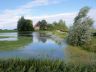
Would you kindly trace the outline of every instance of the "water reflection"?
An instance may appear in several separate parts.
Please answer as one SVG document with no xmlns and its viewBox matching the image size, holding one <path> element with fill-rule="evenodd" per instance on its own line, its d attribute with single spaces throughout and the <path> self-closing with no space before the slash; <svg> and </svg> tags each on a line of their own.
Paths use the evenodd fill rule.
<svg viewBox="0 0 96 72">
<path fill-rule="evenodd" d="M 22 33 L 18 33 L 17 36 L 17 41 L 8 41 L 5 46 L 8 47 L 10 43 L 10 48 L 9 46 L 10 50 L 9 51 L 0 51 L 0 58 L 13 58 L 17 57 L 18 59 L 18 57 L 23 58 L 44 58 L 48 57 L 46 58 L 50 57 L 48 58 L 64 59 L 64 52 L 63 50 L 67 45 L 63 43 L 58 44 L 50 35 L 49 37 L 46 33 L 42 33 L 35 32 L 31 33 L 26 33 L 28 34 Z M 12 48 L 15 50 L 11 50 Z"/>
<path fill-rule="evenodd" d="M 17 33 L 14 32 L 14 33 L 10 33 L 10 34 L 9 33 L 0 33 L 0 37 L 2 37 L 2 38 L 0 38 L 0 41 L 16 41 L 18 38 L 17 38 Z M 3 38 L 4 37 L 4 38 Z"/>
<path fill-rule="evenodd" d="M 31 43 L 32 43 L 33 38 L 31 33 L 31 37 L 30 38 L 28 34 L 28 38 L 26 35 L 24 36 L 17 35 L 19 34 L 15 32 L 13 33 L 0 33 L 1 36 L 5 36 L 9 38 L 1 38 L 0 41 L 0 51 L 8 51 L 19 50 L 17 49 L 22 48 L 27 45 Z"/>
<path fill-rule="evenodd" d="M 33 34 L 33 42 L 41 42 L 45 43 L 47 39 L 47 37 L 45 33 L 41 33 L 35 32 Z"/>
<path fill-rule="evenodd" d="M 89 53 L 86 51 L 73 47 L 71 47 L 67 48 L 66 40 L 61 39 L 53 35 L 49 35 L 45 33 L 34 32 L 32 33 L 26 33 L 28 34 L 24 33 L 25 34 L 21 33 L 22 34 L 18 33 L 20 34 L 16 33 L 0 33 L 0 36 L 7 36 L 14 37 L 17 39 L 13 41 L 12 39 L 1 41 L 0 42 L 0 58 L 2 59 L 6 58 L 4 59 L 11 58 L 22 58 L 26 59 L 33 58 L 40 58 L 45 59 L 43 58 L 58 59 L 62 59 L 66 61 L 66 62 L 79 63 L 91 63 L 91 61 L 93 62 L 95 61 L 96 63 L 96 56 L 95 52 L 93 55 L 93 53 Z"/>
<path fill-rule="evenodd" d="M 18 32 L 18 37 L 23 36 L 32 37 L 32 32 L 30 31 L 26 32 Z"/>
</svg>

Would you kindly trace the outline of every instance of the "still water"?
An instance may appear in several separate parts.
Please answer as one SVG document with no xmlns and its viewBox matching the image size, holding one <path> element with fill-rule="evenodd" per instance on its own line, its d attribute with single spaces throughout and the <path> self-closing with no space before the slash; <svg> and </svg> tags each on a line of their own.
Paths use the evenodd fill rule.
<svg viewBox="0 0 96 72">
<path fill-rule="evenodd" d="M 20 36 L 16 33 L 0 33 L 0 36 L 8 36 L 8 38 L 2 38 L 0 39 L 0 43 L 3 43 L 4 41 L 8 43 L 8 42 L 12 42 L 16 41 L 14 42 L 19 41 L 17 42 L 21 41 L 23 42 L 24 40 L 24 38 L 26 42 L 24 46 L 24 43 L 23 46 L 18 47 L 20 48 L 16 48 L 13 50 L 0 50 L 0 58 L 23 58 L 27 59 L 32 58 L 44 58 L 59 59 L 64 59 L 65 55 L 64 52 L 64 48 L 68 47 L 67 46 L 66 41 L 63 39 L 61 39 L 53 35 L 42 33 L 38 32 L 35 32 L 31 33 L 32 34 L 26 36 L 26 34 L 23 34 L 23 36 Z M 28 37 L 30 37 L 30 41 L 26 41 Z M 13 46 L 9 45 L 11 46 L 10 48 L 14 47 L 14 45 L 11 45 Z M 26 38 L 24 37 L 25 35 L 26 37 Z M 18 43 L 17 44 L 18 46 Z"/>
<path fill-rule="evenodd" d="M 80 63 L 89 63 L 87 64 L 91 63 L 96 62 L 96 53 L 90 52 L 87 51 L 77 47 L 70 46 L 67 44 L 65 39 L 62 39 L 56 36 L 49 33 L 36 32 L 25 34 L 27 33 L 21 33 L 19 34 L 15 32 L 13 33 L 0 33 L 0 36 L 5 38 L 0 38 L 0 59 L 18 58 L 27 59 L 35 58 L 38 59 L 38 58 L 41 59 L 60 59 L 66 61 L 64 62 Z"/>
</svg>

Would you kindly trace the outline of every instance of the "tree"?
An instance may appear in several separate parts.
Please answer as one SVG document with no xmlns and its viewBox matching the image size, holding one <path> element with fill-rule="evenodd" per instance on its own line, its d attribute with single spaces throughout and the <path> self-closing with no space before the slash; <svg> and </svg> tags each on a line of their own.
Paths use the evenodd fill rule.
<svg viewBox="0 0 96 72">
<path fill-rule="evenodd" d="M 65 21 L 61 20 L 58 21 L 60 22 L 53 22 L 54 29 L 57 30 L 63 31 L 67 31 L 68 29 L 65 23 Z"/>
<path fill-rule="evenodd" d="M 50 31 L 54 30 L 53 24 L 47 24 L 47 30 Z"/>
<path fill-rule="evenodd" d="M 40 25 L 40 30 L 46 30 L 47 26 L 47 21 L 45 20 L 41 20 L 43 21 L 39 21 Z"/>
<path fill-rule="evenodd" d="M 67 31 L 68 29 L 66 25 L 65 21 L 61 20 L 58 22 L 58 29 L 62 31 Z"/>
<path fill-rule="evenodd" d="M 17 25 L 17 29 L 19 32 L 24 31 L 33 31 L 34 29 L 33 28 L 32 21 L 28 19 L 26 19 L 28 20 L 24 19 L 23 15 L 19 20 Z"/>
<path fill-rule="evenodd" d="M 88 7 L 83 7 L 75 18 L 74 21 L 73 25 L 70 29 L 68 36 L 68 40 L 69 44 L 77 46 L 82 46 L 90 43 L 91 39 L 91 30 L 90 30 L 92 26 L 93 22 L 93 20 L 87 16 L 87 12 L 88 13 L 90 8 Z"/>
</svg>

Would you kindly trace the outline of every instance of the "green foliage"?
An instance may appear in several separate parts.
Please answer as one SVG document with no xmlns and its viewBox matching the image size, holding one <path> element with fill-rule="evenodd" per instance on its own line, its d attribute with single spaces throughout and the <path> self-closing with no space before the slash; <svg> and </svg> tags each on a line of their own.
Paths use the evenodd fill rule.
<svg viewBox="0 0 96 72">
<path fill-rule="evenodd" d="M 92 37 L 92 39 L 90 43 L 91 44 L 87 44 L 83 46 L 83 49 L 88 50 L 86 51 L 96 52 L 96 37 L 94 37 L 96 36 Z"/>
<path fill-rule="evenodd" d="M 91 18 L 87 17 L 87 12 L 88 14 L 89 8 L 87 7 L 85 7 L 81 9 L 79 13 L 76 17 L 74 21 L 74 23 L 72 27 L 71 27 L 69 32 L 68 39 L 69 44 L 77 46 L 81 46 L 90 44 L 91 40 L 91 30 L 93 22 L 93 20 Z"/>
<path fill-rule="evenodd" d="M 20 48 L 23 48 L 23 46 L 27 45 L 27 44 L 32 42 L 32 37 L 27 37 L 21 36 L 23 37 L 18 37 L 18 40 L 16 41 L 0 41 L 0 51 L 5 51 L 12 50 Z"/>
<path fill-rule="evenodd" d="M 55 31 L 51 31 L 51 33 L 63 39 L 66 39 L 68 33 L 66 32 L 61 32 Z"/>
<path fill-rule="evenodd" d="M 87 12 L 88 13 L 90 8 L 88 7 L 84 7 L 80 9 L 80 11 L 76 17 L 75 16 L 74 23 L 75 23 L 80 19 L 87 16 Z"/>
<path fill-rule="evenodd" d="M 26 31 L 33 31 L 34 29 L 32 23 L 32 21 L 27 19 L 27 20 L 23 18 L 25 17 L 21 17 L 18 22 L 17 29 L 19 32 Z"/>
<path fill-rule="evenodd" d="M 47 30 L 49 31 L 53 31 L 54 30 L 54 26 L 51 24 L 47 24 Z"/>
<path fill-rule="evenodd" d="M 62 20 L 58 21 L 60 22 L 55 22 L 53 23 L 54 27 L 54 30 L 67 31 L 68 31 L 68 29 L 64 21 Z"/>
<path fill-rule="evenodd" d="M 96 63 L 92 64 L 71 64 L 67 63 L 67 64 L 62 61 L 58 60 L 53 61 L 51 60 L 38 60 L 34 59 L 30 60 L 23 60 L 17 59 L 19 60 L 8 59 L 10 60 L 0 60 L 0 72 L 96 72 Z"/>
<path fill-rule="evenodd" d="M 40 30 L 46 30 L 47 28 L 47 21 L 45 20 L 40 21 L 38 22 L 40 26 Z"/>
<path fill-rule="evenodd" d="M 12 32 L 17 32 L 17 30 L 0 30 L 0 33 L 4 33 L 9 32 L 7 33 Z"/>
<path fill-rule="evenodd" d="M 60 20 L 58 24 L 58 29 L 62 31 L 67 31 L 68 29 L 65 22 L 62 20 Z"/>
<path fill-rule="evenodd" d="M 52 24 L 48 24 L 46 20 L 41 20 L 43 21 L 39 21 L 37 24 L 40 26 L 40 30 L 46 30 L 50 31 L 55 30 L 59 30 L 63 32 L 66 31 L 68 31 L 68 29 L 64 21 L 62 20 L 61 20 L 58 22 L 53 22 Z"/>
</svg>

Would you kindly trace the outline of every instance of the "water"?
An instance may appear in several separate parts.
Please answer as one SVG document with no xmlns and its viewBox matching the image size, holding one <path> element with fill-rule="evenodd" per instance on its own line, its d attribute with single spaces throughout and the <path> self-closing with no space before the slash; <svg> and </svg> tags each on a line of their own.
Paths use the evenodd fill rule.
<svg viewBox="0 0 96 72">
<path fill-rule="evenodd" d="M 0 51 L 0 58 L 23 58 L 27 59 L 32 58 L 43 58 L 58 59 L 64 59 L 64 54 L 65 56 L 64 52 L 64 48 L 68 47 L 67 46 L 66 42 L 64 42 L 66 41 L 62 39 L 58 39 L 58 37 L 54 39 L 54 36 L 52 35 L 48 35 L 44 33 L 34 32 L 31 34 L 30 35 L 30 41 L 27 42 L 26 40 L 27 40 L 28 37 L 27 37 L 23 39 L 23 37 L 18 35 L 17 33 L 0 33 L 0 36 L 8 36 L 8 38 L 1 38 L 0 41 L 2 44 L 2 41 L 9 42 L 19 41 L 24 40 L 25 39 L 26 43 L 24 44 L 26 45 L 24 45 L 19 48 L 17 48 L 13 50 L 8 50 L 8 51 L 6 50 Z M 11 48 L 13 46 L 14 48 L 14 45 L 11 46 L 10 44 Z"/>
<path fill-rule="evenodd" d="M 81 49 L 77 47 L 72 47 L 71 45 L 71 47 L 65 42 L 67 41 L 56 36 L 49 33 L 45 34 L 47 33 L 34 32 L 29 34 L 23 33 L 17 34 L 19 33 L 13 32 L 15 33 L 0 33 L 0 36 L 5 36 L 8 38 L 0 38 L 0 59 L 18 58 L 29 59 L 34 58 L 39 59 L 37 58 L 42 59 L 60 59 L 66 61 L 64 62 L 80 63 L 89 63 L 87 64 L 94 62 L 96 62 L 96 53 L 86 51 L 86 50 Z"/>
<path fill-rule="evenodd" d="M 17 39 L 17 33 L 0 33 L 0 36 L 5 36 L 9 38 L 1 38 L 0 41 L 16 41 Z"/>
</svg>

